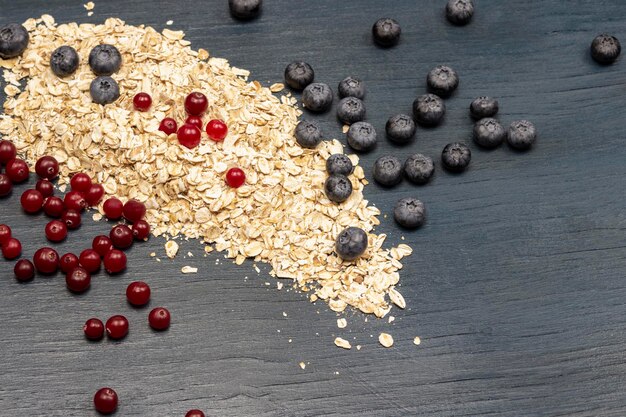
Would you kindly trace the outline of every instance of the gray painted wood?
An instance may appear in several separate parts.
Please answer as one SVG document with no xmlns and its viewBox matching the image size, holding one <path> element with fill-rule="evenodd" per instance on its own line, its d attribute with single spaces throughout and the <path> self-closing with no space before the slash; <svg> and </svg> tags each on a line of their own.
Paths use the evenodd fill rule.
<svg viewBox="0 0 626 417">
<path fill-rule="evenodd" d="M 402 272 L 402 288 L 410 308 L 391 312 L 397 319 L 392 325 L 349 312 L 347 330 L 336 329 L 334 313 L 294 292 L 277 291 L 265 267 L 259 276 L 249 263 L 237 267 L 217 253 L 205 258 L 197 241 L 182 244 L 181 253 L 194 252 L 193 258 L 158 263 L 147 254 L 162 251 L 163 240 L 154 239 L 129 251 L 129 272 L 117 278 L 98 276 L 86 296 L 69 296 L 60 275 L 19 286 L 12 277 L 12 263 L 0 262 L 0 415 L 92 416 L 91 395 L 104 384 L 115 388 L 121 397 L 119 416 L 182 416 L 189 407 L 203 408 L 209 416 L 576 416 L 626 416 L 626 233 L 624 207 L 626 183 L 624 102 L 626 61 L 602 68 L 588 58 L 588 45 L 597 33 L 607 31 L 626 41 L 626 10 L 621 0 L 519 1 L 478 0 L 475 21 L 465 28 L 451 27 L 442 16 L 443 1 L 266 1 L 262 18 L 247 24 L 236 23 L 228 16 L 226 0 L 183 2 L 145 0 L 96 2 L 95 14 L 88 18 L 81 1 L 0 1 L 0 24 L 50 12 L 58 21 L 99 22 L 110 15 L 162 29 L 169 18 L 194 44 L 253 72 L 251 76 L 267 84 L 280 81 L 287 62 L 301 58 L 314 65 L 317 79 L 335 86 L 346 75 L 360 76 L 367 82 L 368 119 L 382 132 L 390 114 L 409 111 L 413 98 L 424 91 L 426 71 L 442 62 L 456 67 L 462 80 L 458 92 L 449 100 L 445 124 L 437 129 L 419 130 L 416 142 L 402 149 L 384 142 L 361 160 L 369 176 L 374 159 L 390 151 L 402 157 L 419 150 L 436 158 L 446 142 L 469 139 L 471 124 L 467 109 L 473 97 L 485 94 L 500 98 L 502 122 L 526 117 L 536 123 L 541 139 L 529 153 L 516 153 L 505 147 L 489 152 L 474 148 L 471 169 L 460 177 L 437 170 L 433 183 L 420 189 L 405 182 L 391 191 L 368 185 L 364 194 L 387 215 L 397 198 L 416 195 L 428 204 L 428 224 L 417 232 L 400 232 L 389 215 L 377 230 L 389 234 L 389 243 L 407 242 L 416 249 Z M 31 219 L 19 212 L 17 199 L 24 186 L 0 207 L 2 221 L 11 224 L 29 256 L 43 243 L 44 218 Z M 89 316 L 107 317 L 118 312 L 129 316 L 132 331 L 124 342 L 86 343 L 80 328 Z M 403 28 L 402 43 L 393 50 L 380 50 L 370 43 L 371 24 L 381 16 L 397 17 Z M 146 279 L 154 291 L 149 309 L 130 309 L 123 296 L 127 282 Z M 108 231 L 108 224 L 87 221 L 59 250 L 82 250 L 95 234 Z M 174 323 L 168 332 L 156 335 L 147 327 L 147 311 L 158 304 L 170 308 Z M 329 136 L 343 136 L 332 112 L 318 117 Z M 331 343 L 337 334 L 363 346 L 361 352 L 340 350 Z M 377 344 L 376 335 L 384 329 L 393 334 L 397 345 L 386 351 Z M 200 267 L 199 275 L 181 276 L 179 269 L 186 264 Z M 415 335 L 423 337 L 421 347 L 411 344 Z"/>
</svg>

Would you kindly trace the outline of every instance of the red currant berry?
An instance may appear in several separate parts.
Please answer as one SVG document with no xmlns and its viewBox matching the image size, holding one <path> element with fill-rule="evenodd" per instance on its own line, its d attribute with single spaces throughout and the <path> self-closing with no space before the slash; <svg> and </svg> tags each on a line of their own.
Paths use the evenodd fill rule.
<svg viewBox="0 0 626 417">
<path fill-rule="evenodd" d="M 75 255 L 71 253 L 67 253 L 60 257 L 60 268 L 63 273 L 67 274 L 71 272 L 75 268 L 79 267 L 79 258 Z"/>
<path fill-rule="evenodd" d="M 0 164 L 6 164 L 10 161 L 16 158 L 17 153 L 15 145 L 11 142 L 7 140 L 2 140 L 0 143 Z"/>
<path fill-rule="evenodd" d="M 124 316 L 120 315 L 116 315 L 109 318 L 106 323 L 105 327 L 107 334 L 111 339 L 118 340 L 124 338 L 128 334 L 129 324 L 128 320 Z"/>
<path fill-rule="evenodd" d="M 104 187 L 100 184 L 92 184 L 88 191 L 84 193 L 85 198 L 87 202 L 88 206 L 92 207 L 97 206 L 102 199 L 104 195 Z"/>
<path fill-rule="evenodd" d="M 51 180 L 57 177 L 59 172 L 59 166 L 58 162 L 54 157 L 50 156 L 41 156 L 37 161 L 35 167 L 35 172 L 40 178 L 45 179 Z"/>
<path fill-rule="evenodd" d="M 64 204 L 67 209 L 75 210 L 80 212 L 87 208 L 88 205 L 82 193 L 77 191 L 70 191 L 65 195 L 64 200 Z"/>
<path fill-rule="evenodd" d="M 99 257 L 103 257 L 114 247 L 110 238 L 104 235 L 99 235 L 94 238 L 92 242 L 92 248 L 101 256 Z"/>
<path fill-rule="evenodd" d="M 12 236 L 12 231 L 10 227 L 8 225 L 4 224 L 0 224 L 0 246 L 1 246 L 9 240 Z"/>
<path fill-rule="evenodd" d="M 161 307 L 157 307 L 152 310 L 149 314 L 149 325 L 155 330 L 160 331 L 165 330 L 169 327 L 171 318 L 169 311 L 165 308 Z"/>
<path fill-rule="evenodd" d="M 133 234 L 131 230 L 128 226 L 123 224 L 119 224 L 112 228 L 109 236 L 114 246 L 119 249 L 126 249 L 133 245 Z"/>
<path fill-rule="evenodd" d="M 143 241 L 147 240 L 150 233 L 150 225 L 144 220 L 139 220 L 133 223 L 132 228 L 133 235 L 136 240 Z"/>
<path fill-rule="evenodd" d="M 41 193 L 44 198 L 51 197 L 54 193 L 54 188 L 52 182 L 46 179 L 41 179 L 37 181 L 35 189 Z"/>
<path fill-rule="evenodd" d="M 226 182 L 230 187 L 234 188 L 238 188 L 244 184 L 245 180 L 245 173 L 239 168 L 235 167 L 229 169 L 226 174 Z"/>
<path fill-rule="evenodd" d="M 136 110 L 145 112 L 149 109 L 152 103 L 152 99 L 150 95 L 149 94 L 144 92 L 140 92 L 135 95 L 133 99 L 133 103 Z"/>
<path fill-rule="evenodd" d="M 83 327 L 84 333 L 87 339 L 94 341 L 101 340 L 104 335 L 104 325 L 101 320 L 95 318 L 91 318 L 86 321 Z"/>
<path fill-rule="evenodd" d="M 34 277 L 35 269 L 34 264 L 29 260 L 25 259 L 21 259 L 16 263 L 14 268 L 14 272 L 16 279 L 20 282 L 25 282 L 30 280 Z"/>
<path fill-rule="evenodd" d="M 180 144 L 190 149 L 197 147 L 200 143 L 201 139 L 201 132 L 195 125 L 185 124 L 180 127 L 177 133 L 177 136 Z"/>
<path fill-rule="evenodd" d="M 103 205 L 103 210 L 106 217 L 111 220 L 116 220 L 122 217 L 123 211 L 123 204 L 118 198 L 112 197 L 106 200 Z"/>
<path fill-rule="evenodd" d="M 216 141 L 222 141 L 226 136 L 228 132 L 228 127 L 223 121 L 218 119 L 213 120 L 209 121 L 206 127 L 206 131 L 210 139 Z"/>
<path fill-rule="evenodd" d="M 186 97 L 185 102 L 185 109 L 188 114 L 198 116 L 205 112 L 208 107 L 208 100 L 206 96 L 202 93 L 198 92 L 192 92 Z"/>
<path fill-rule="evenodd" d="M 201 410 L 195 409 L 191 409 L 193 410 L 189 410 L 185 415 L 185 417 L 205 417 L 205 415 Z"/>
<path fill-rule="evenodd" d="M 141 220 L 144 216 L 146 212 L 146 208 L 144 204 L 134 199 L 131 199 L 124 204 L 123 209 L 123 214 L 125 218 L 131 222 L 135 222 Z"/>
<path fill-rule="evenodd" d="M 57 220 L 52 220 L 47 224 L 45 228 L 45 232 L 47 239 L 53 242 L 59 242 L 63 241 L 66 237 L 68 232 L 67 226 L 64 222 Z"/>
<path fill-rule="evenodd" d="M 97 412 L 104 414 L 112 414 L 117 409 L 118 403 L 118 398 L 117 394 L 113 389 L 105 387 L 98 390 L 94 396 L 94 406 Z"/>
<path fill-rule="evenodd" d="M 13 186 L 11 180 L 8 175 L 4 174 L 0 174 L 0 197 L 4 197 L 10 194 L 12 190 Z"/>
<path fill-rule="evenodd" d="M 26 213 L 30 214 L 34 214 L 38 212 L 42 209 L 43 203 L 43 198 L 42 194 L 38 191 L 34 189 L 27 189 L 22 195 L 20 200 L 22 208 Z"/>
<path fill-rule="evenodd" d="M 1 246 L 2 253 L 5 259 L 10 260 L 14 259 L 20 256 L 22 251 L 22 247 L 21 243 L 18 239 L 11 237 Z"/>
<path fill-rule="evenodd" d="M 56 218 L 60 218 L 65 210 L 65 207 L 62 199 L 58 197 L 53 196 L 47 198 L 44 200 L 43 209 L 45 214 L 50 217 Z"/>
<path fill-rule="evenodd" d="M 92 185 L 92 181 L 89 175 L 85 173 L 76 173 L 71 177 L 70 182 L 71 189 L 74 191 L 77 191 L 81 193 L 85 193 L 89 190 Z"/>
<path fill-rule="evenodd" d="M 29 176 L 29 171 L 28 166 L 26 162 L 20 159 L 16 158 L 8 162 L 5 167 L 6 173 L 9 178 L 13 184 L 21 183 L 27 180 Z"/>
<path fill-rule="evenodd" d="M 83 293 L 89 288 L 91 280 L 91 276 L 89 272 L 84 268 L 79 266 L 75 268 L 66 275 L 66 285 L 69 290 L 75 293 Z"/>
<path fill-rule="evenodd" d="M 163 132 L 168 135 L 170 135 L 176 132 L 178 128 L 177 123 L 174 119 L 170 118 L 164 118 L 161 122 L 159 128 L 159 130 Z"/>
<path fill-rule="evenodd" d="M 38 272 L 44 274 L 52 274 L 56 272 L 59 266 L 59 256 L 57 252 L 53 249 L 49 247 L 43 247 L 36 251 L 33 257 L 33 262 Z"/>
<path fill-rule="evenodd" d="M 185 120 L 185 124 L 189 124 L 195 126 L 201 131 L 203 126 L 203 122 L 201 117 L 199 116 L 195 116 L 191 115 Z"/>
<path fill-rule="evenodd" d="M 91 249 L 85 249 L 80 253 L 79 258 L 79 264 L 86 269 L 89 273 L 93 273 L 97 271 L 100 267 L 101 263 L 101 259 L 99 254 L 95 250 Z"/>
<path fill-rule="evenodd" d="M 126 296 L 129 303 L 134 306 L 139 307 L 146 305 L 149 301 L 151 293 L 150 287 L 145 282 L 139 281 L 135 281 L 128 285 L 126 292 Z"/>
<path fill-rule="evenodd" d="M 71 209 L 64 211 L 61 218 L 66 224 L 69 230 L 74 230 L 80 227 L 82 221 L 80 212 L 75 210 Z"/>
<path fill-rule="evenodd" d="M 121 272 L 126 269 L 127 262 L 127 258 L 125 254 L 121 251 L 116 249 L 111 249 L 104 257 L 103 262 L 105 270 L 110 274 L 116 274 Z"/>
</svg>

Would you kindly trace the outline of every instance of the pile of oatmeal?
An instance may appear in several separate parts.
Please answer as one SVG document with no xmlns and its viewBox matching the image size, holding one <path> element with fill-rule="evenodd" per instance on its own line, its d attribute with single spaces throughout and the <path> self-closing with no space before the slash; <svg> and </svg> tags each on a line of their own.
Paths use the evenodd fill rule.
<svg viewBox="0 0 626 417">
<path fill-rule="evenodd" d="M 395 288 L 399 280 L 400 259 L 411 253 L 411 248 L 403 244 L 390 249 L 382 248 L 386 235 L 371 233 L 380 212 L 363 198 L 364 176 L 362 168 L 357 166 L 351 178 L 355 192 L 346 202 L 339 205 L 328 200 L 322 188 L 326 178 L 325 161 L 330 154 L 343 152 L 343 146 L 336 140 L 325 141 L 315 150 L 303 149 L 295 141 L 293 134 L 300 112 L 293 97 L 273 95 L 283 89 L 282 83 L 264 89 L 257 81 L 248 82 L 249 71 L 231 67 L 226 60 L 212 57 L 204 50 L 192 51 L 182 32 L 165 29 L 161 34 L 151 27 L 126 25 L 122 20 L 110 18 L 102 25 L 72 23 L 57 25 L 50 15 L 24 22 L 31 38 L 29 46 L 22 57 L 0 61 L 4 71 L 6 100 L 0 122 L 0 133 L 16 145 L 20 154 L 33 166 L 40 155 L 53 155 L 61 164 L 59 184 L 62 189 L 73 172 L 86 172 L 103 185 L 107 194 L 126 199 L 134 198 L 145 203 L 148 209 L 146 219 L 151 224 L 154 235 L 179 236 L 201 239 L 239 264 L 248 258 L 271 264 L 273 276 L 290 279 L 313 300 L 326 300 L 333 311 L 341 312 L 349 305 L 382 318 L 390 311 L 391 302 L 404 309 L 405 301 Z M 193 91 L 201 91 L 208 97 L 210 106 L 205 119 L 222 118 L 229 126 L 229 134 L 222 143 L 213 142 L 203 133 L 202 145 L 191 150 L 179 145 L 175 135 L 167 136 L 158 130 L 160 121 L 167 116 L 180 122 L 185 119 L 184 96 Z M 112 76 L 119 82 L 121 96 L 115 103 L 104 106 L 92 103 L 88 88 L 94 77 L 87 63 L 89 51 L 100 43 L 114 44 L 124 58 L 120 71 Z M 335 237 L 346 226 L 359 226 L 369 233 L 369 248 L 362 258 L 354 262 L 343 262 L 334 252 Z M 78 72 L 66 79 L 57 78 L 48 67 L 51 52 L 62 44 L 76 48 L 81 60 Z M 225 170 L 234 165 L 243 168 L 247 177 L 246 184 L 238 189 L 229 188 L 224 181 Z M 153 106 L 149 112 L 134 111 L 132 97 L 143 90 L 153 97 Z M 354 164 L 358 163 L 357 155 L 349 155 Z"/>
</svg>

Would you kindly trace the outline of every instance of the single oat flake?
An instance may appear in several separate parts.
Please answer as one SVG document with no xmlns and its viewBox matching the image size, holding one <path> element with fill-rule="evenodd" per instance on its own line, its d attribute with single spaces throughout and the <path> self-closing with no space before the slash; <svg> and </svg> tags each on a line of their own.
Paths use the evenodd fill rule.
<svg viewBox="0 0 626 417">
<path fill-rule="evenodd" d="M 338 337 L 334 340 L 335 345 L 341 348 L 349 350 L 353 346 L 351 346 L 350 342 L 342 338 Z"/>
<path fill-rule="evenodd" d="M 394 342 L 393 338 L 390 334 L 386 333 L 381 333 L 378 339 L 380 344 L 386 348 L 390 348 L 393 344 Z"/>
</svg>

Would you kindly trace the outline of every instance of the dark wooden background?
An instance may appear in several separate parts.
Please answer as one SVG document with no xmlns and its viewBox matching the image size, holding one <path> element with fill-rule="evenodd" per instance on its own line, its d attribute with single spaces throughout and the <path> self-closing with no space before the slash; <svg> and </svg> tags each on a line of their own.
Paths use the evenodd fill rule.
<svg viewBox="0 0 626 417">
<path fill-rule="evenodd" d="M 257 275 L 250 262 L 237 267 L 217 253 L 203 259 L 199 242 L 182 243 L 181 253 L 194 252 L 194 258 L 156 261 L 147 255 L 154 250 L 163 258 L 163 239 L 154 239 L 129 251 L 129 272 L 115 279 L 99 274 L 86 296 L 69 296 L 61 275 L 20 286 L 13 278 L 12 263 L 0 261 L 0 416 L 93 416 L 91 397 L 100 386 L 113 386 L 121 397 L 119 416 L 183 416 L 187 408 L 200 407 L 210 416 L 626 416 L 626 192 L 625 58 L 609 68 L 595 65 L 587 50 L 594 35 L 607 30 L 626 41 L 626 9 L 622 0 L 518 1 L 478 0 L 474 23 L 462 28 L 450 26 L 443 17 L 444 0 L 414 1 L 267 0 L 261 19 L 242 25 L 228 16 L 227 1 L 99 0 L 91 18 L 78 0 L 2 1 L 0 24 L 50 13 L 60 22 L 102 22 L 108 15 L 161 29 L 172 18 L 172 29 L 184 29 L 192 43 L 253 72 L 251 76 L 267 85 L 281 81 L 284 68 L 290 60 L 305 59 L 316 69 L 316 79 L 334 86 L 348 74 L 366 80 L 368 118 L 381 132 L 389 115 L 408 111 L 415 96 L 424 92 L 426 72 L 436 64 L 448 63 L 459 71 L 461 88 L 449 101 L 445 124 L 436 130 L 419 129 L 417 141 L 405 148 L 393 147 L 383 139 L 376 150 L 362 158 L 369 179 L 374 159 L 388 152 L 404 157 L 417 150 L 437 158 L 446 142 L 470 139 L 469 102 L 478 94 L 499 97 L 502 123 L 526 117 L 537 125 L 541 138 L 529 153 L 516 153 L 505 147 L 490 152 L 474 148 L 471 169 L 463 175 L 449 175 L 438 168 L 433 183 L 419 189 L 405 182 L 391 191 L 368 185 L 364 194 L 388 216 L 377 230 L 389 234 L 389 243 L 399 243 L 402 235 L 416 251 L 405 263 L 401 281 L 409 309 L 392 311 L 394 324 L 347 312 L 348 329 L 337 329 L 334 314 L 323 303 L 314 305 L 296 292 L 277 291 L 265 268 Z M 125 284 L 138 278 L 150 283 L 154 292 L 150 307 L 166 305 L 174 315 L 171 330 L 160 335 L 150 331 L 145 320 L 149 309 L 133 310 L 124 301 Z M 43 243 L 44 218 L 22 215 L 17 202 L 24 185 L 0 205 L 1 221 L 12 225 L 28 257 Z M 83 321 L 94 315 L 104 319 L 117 312 L 129 316 L 132 331 L 124 342 L 86 343 L 81 332 Z M 417 232 L 400 232 L 389 214 L 396 199 L 416 195 L 427 204 L 428 224 Z M 371 45 L 370 26 L 382 16 L 397 17 L 403 28 L 401 45 L 384 51 Z M 88 220 L 58 251 L 84 249 L 95 234 L 108 231 L 109 225 Z M 329 136 L 343 138 L 333 112 L 318 117 Z M 345 352 L 332 345 L 337 334 L 364 348 Z M 390 331 L 397 343 L 386 351 L 376 342 L 379 331 Z M 182 276 L 182 265 L 199 266 L 200 274 Z M 411 342 L 417 334 L 423 339 L 419 347 Z"/>
</svg>

